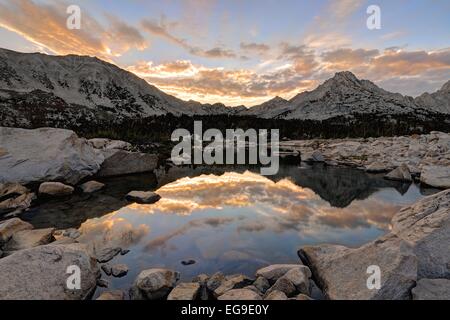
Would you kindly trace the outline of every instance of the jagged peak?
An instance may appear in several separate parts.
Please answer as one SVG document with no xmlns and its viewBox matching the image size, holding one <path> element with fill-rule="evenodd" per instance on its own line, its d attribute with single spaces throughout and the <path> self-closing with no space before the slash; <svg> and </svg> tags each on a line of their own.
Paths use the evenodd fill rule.
<svg viewBox="0 0 450 320">
<path fill-rule="evenodd" d="M 450 92 L 450 80 L 448 81 L 441 87 L 440 91 L 449 92 Z"/>
</svg>

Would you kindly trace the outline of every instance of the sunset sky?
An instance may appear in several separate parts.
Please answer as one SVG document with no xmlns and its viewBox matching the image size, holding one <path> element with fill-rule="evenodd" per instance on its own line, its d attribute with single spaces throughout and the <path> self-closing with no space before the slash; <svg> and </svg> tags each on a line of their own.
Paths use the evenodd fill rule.
<svg viewBox="0 0 450 320">
<path fill-rule="evenodd" d="M 415 96 L 425 91 L 435 91 L 450 79 L 450 1 L 446 0 L 378 0 L 374 1 L 352 0 L 335 1 L 265 0 L 133 0 L 125 1 L 91 0 L 52 1 L 48 0 L 0 0 L 0 47 L 23 52 L 42 52 L 50 54 L 75 54 L 95 56 L 133 72 L 164 91 L 186 100 L 192 99 L 203 102 L 222 102 L 228 105 L 255 105 L 276 96 L 289 98 L 300 92 L 313 89 L 337 71 L 350 70 L 360 78 L 371 80 L 387 90 Z M 66 8 L 73 3 L 81 7 L 81 30 L 69 30 L 66 26 Z M 377 4 L 381 9 L 381 30 L 369 30 L 366 26 L 367 6 Z"/>
</svg>

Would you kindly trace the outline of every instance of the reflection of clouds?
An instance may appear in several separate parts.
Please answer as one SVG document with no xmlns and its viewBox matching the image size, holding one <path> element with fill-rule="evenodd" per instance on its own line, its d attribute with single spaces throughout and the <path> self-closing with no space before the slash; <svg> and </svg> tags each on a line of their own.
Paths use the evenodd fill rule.
<svg viewBox="0 0 450 320">
<path fill-rule="evenodd" d="M 334 227 L 343 228 L 350 228 L 352 229 L 360 227 L 367 228 L 371 226 L 374 226 L 378 228 L 387 230 L 390 226 L 390 222 L 393 215 L 400 210 L 401 206 L 385 203 L 375 199 L 369 199 L 365 201 L 356 201 L 346 208 L 339 209 L 328 207 L 330 208 L 324 208 L 317 217 L 317 220 L 322 224 Z"/>
<path fill-rule="evenodd" d="M 163 249 L 163 248 L 167 247 L 167 242 L 173 238 L 182 235 L 186 233 L 190 230 L 197 227 L 218 227 L 224 224 L 231 223 L 235 218 L 223 217 L 211 217 L 213 218 L 208 218 L 193 220 L 188 222 L 188 223 L 181 227 L 164 235 L 155 238 L 148 242 L 145 246 L 147 251 L 151 251 L 159 248 Z"/>
<path fill-rule="evenodd" d="M 149 233 L 150 229 L 148 225 L 142 224 L 135 226 L 125 218 L 117 216 L 117 212 L 114 212 L 103 218 L 99 219 L 91 219 L 82 224 L 79 229 L 82 235 L 78 240 L 81 242 L 91 243 L 98 248 L 108 246 L 116 246 L 125 248 L 137 243 Z"/>
<path fill-rule="evenodd" d="M 370 198 L 362 201 L 355 201 L 347 208 L 334 208 L 308 188 L 302 188 L 286 178 L 275 182 L 257 174 L 249 172 L 241 173 L 229 172 L 220 176 L 210 175 L 203 175 L 193 178 L 185 177 L 161 187 L 157 192 L 163 197 L 160 201 L 152 205 L 131 204 L 121 210 L 98 219 L 88 220 L 80 228 L 84 238 L 101 243 L 115 243 L 123 247 L 136 242 L 148 235 L 150 228 L 144 224 L 134 226 L 132 222 L 155 214 L 188 216 L 211 210 L 222 210 L 225 216 L 229 209 L 245 209 L 243 213 L 235 214 L 231 217 L 219 216 L 193 219 L 180 227 L 170 230 L 165 230 L 163 234 L 148 240 L 144 247 L 146 251 L 162 250 L 175 250 L 173 239 L 200 230 L 212 231 L 219 241 L 213 245 L 209 236 L 199 249 L 204 256 L 213 256 L 220 252 L 219 247 L 233 241 L 239 244 L 246 232 L 255 235 L 265 232 L 280 233 L 292 232 L 304 236 L 313 236 L 335 229 L 351 229 L 376 227 L 382 229 L 388 229 L 391 218 L 401 205 L 390 204 L 377 197 Z M 214 229 L 227 224 L 236 225 L 236 235 L 225 235 Z"/>
</svg>

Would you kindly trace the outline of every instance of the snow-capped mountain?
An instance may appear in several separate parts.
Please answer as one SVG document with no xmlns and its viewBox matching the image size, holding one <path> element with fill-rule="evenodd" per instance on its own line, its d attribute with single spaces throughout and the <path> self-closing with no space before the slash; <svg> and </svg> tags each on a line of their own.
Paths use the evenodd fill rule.
<svg viewBox="0 0 450 320">
<path fill-rule="evenodd" d="M 228 107 L 222 104 L 204 104 L 194 101 L 184 101 L 165 93 L 133 74 L 114 65 L 92 57 L 72 55 L 62 56 L 53 56 L 37 53 L 20 53 L 0 48 L 0 125 L 25 127 L 30 126 L 78 126 L 88 123 L 119 121 L 125 119 L 136 119 L 169 114 L 178 115 L 237 115 L 273 119 L 307 119 L 320 120 L 333 118 L 339 116 L 351 117 L 356 114 L 395 115 L 405 114 L 423 117 L 430 113 L 450 113 L 450 81 L 437 92 L 430 94 L 426 93 L 415 99 L 386 91 L 367 80 L 359 80 L 350 72 L 340 72 L 311 91 L 303 92 L 289 100 L 277 97 L 260 105 L 249 108 L 241 107 Z"/>
<path fill-rule="evenodd" d="M 416 104 L 425 108 L 436 111 L 436 112 L 450 114 L 450 80 L 442 86 L 442 88 L 435 92 L 430 94 L 429 93 L 425 93 L 415 99 Z"/>
<path fill-rule="evenodd" d="M 72 55 L 62 56 L 53 56 L 37 53 L 20 53 L 0 48 L 0 120 L 4 123 L 27 125 L 31 118 L 42 117 L 54 120 L 59 118 L 75 122 L 81 117 L 86 119 L 95 118 L 118 120 L 125 118 L 139 118 L 170 113 L 176 115 L 236 113 L 243 108 L 233 109 L 220 104 L 206 105 L 196 102 L 187 102 L 166 94 L 137 76 L 114 65 L 92 57 Z"/>
<path fill-rule="evenodd" d="M 288 101 L 282 99 L 272 100 L 262 105 L 251 108 L 252 114 L 265 118 L 296 119 L 309 119 L 320 120 L 332 118 L 338 116 L 350 116 L 353 114 L 375 114 L 379 115 L 388 114 L 422 114 L 427 112 L 426 105 L 418 106 L 412 97 L 402 96 L 401 94 L 389 92 L 380 88 L 370 81 L 366 80 L 360 80 L 351 72 L 346 71 L 336 73 L 334 77 L 325 81 L 315 89 L 311 91 L 302 92 Z"/>
</svg>

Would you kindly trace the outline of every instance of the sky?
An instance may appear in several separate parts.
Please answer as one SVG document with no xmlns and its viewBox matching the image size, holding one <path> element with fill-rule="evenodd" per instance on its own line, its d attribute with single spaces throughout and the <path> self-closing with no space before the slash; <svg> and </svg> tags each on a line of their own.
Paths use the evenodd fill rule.
<svg viewBox="0 0 450 320">
<path fill-rule="evenodd" d="M 278 96 L 288 99 L 303 91 L 313 89 L 339 71 L 349 70 L 362 79 L 368 79 L 387 90 L 413 96 L 435 91 L 450 79 L 450 0 L 320 0 L 312 1 L 290 0 L 84 0 L 0 0 L 0 47 L 23 52 L 39 52 L 55 55 L 75 54 L 95 56 L 134 73 L 160 89 L 181 99 L 212 103 L 220 102 L 232 106 L 243 105 L 252 106 Z M 69 5 L 77 5 L 80 9 L 80 29 L 68 29 L 67 24 Z M 380 8 L 380 29 L 368 29 L 367 23 L 374 11 L 366 12 L 371 4 Z"/>
</svg>

